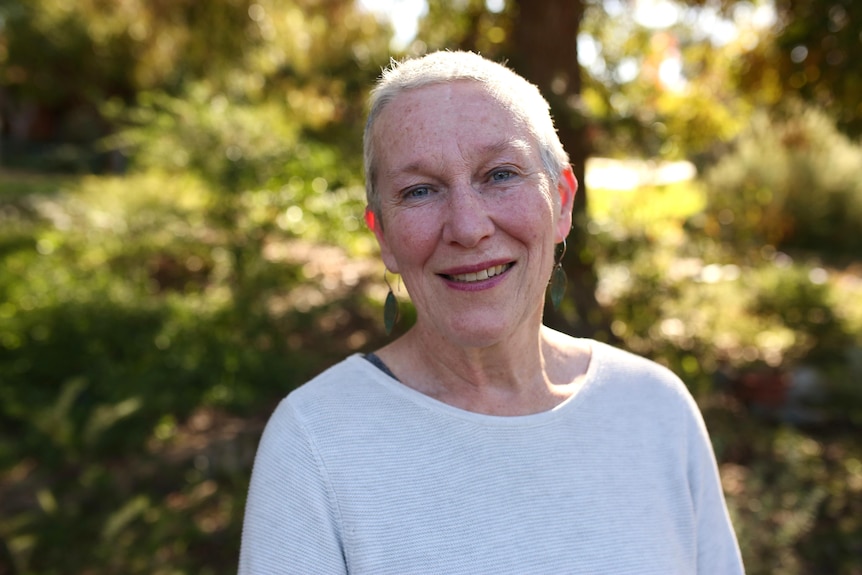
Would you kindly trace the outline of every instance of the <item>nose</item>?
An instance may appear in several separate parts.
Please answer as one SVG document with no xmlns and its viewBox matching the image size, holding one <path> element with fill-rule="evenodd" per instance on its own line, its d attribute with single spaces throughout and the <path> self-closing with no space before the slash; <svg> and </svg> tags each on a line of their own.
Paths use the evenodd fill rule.
<svg viewBox="0 0 862 575">
<path fill-rule="evenodd" d="M 493 234 L 495 227 L 485 199 L 482 195 L 469 184 L 460 184 L 451 187 L 448 195 L 446 219 L 443 232 L 444 241 L 470 248 L 476 246 L 485 238 Z"/>
</svg>

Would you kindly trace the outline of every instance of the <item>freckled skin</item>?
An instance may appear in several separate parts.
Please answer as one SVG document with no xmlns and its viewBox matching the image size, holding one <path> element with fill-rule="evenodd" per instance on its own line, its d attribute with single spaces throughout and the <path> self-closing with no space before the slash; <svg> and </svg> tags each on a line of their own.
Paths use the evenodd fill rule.
<svg viewBox="0 0 862 575">
<path fill-rule="evenodd" d="M 386 268 L 401 275 L 417 311 L 417 325 L 403 338 L 381 351 L 384 358 L 409 370 L 405 358 L 411 357 L 415 366 L 427 363 L 433 349 L 434 362 L 446 357 L 447 365 L 461 365 L 465 368 L 457 377 L 469 379 L 489 363 L 514 361 L 517 370 L 537 367 L 541 354 L 541 317 L 545 290 L 553 265 L 555 244 L 563 240 L 571 227 L 571 207 L 576 185 L 569 171 L 560 177 L 561 184 L 553 190 L 532 136 L 513 114 L 474 82 L 461 81 L 424 87 L 403 93 L 385 107 L 372 133 L 378 150 L 377 183 L 380 200 L 380 226 L 374 226 Z M 502 275 L 468 286 L 452 281 L 455 275 L 497 265 L 510 266 Z"/>
<path fill-rule="evenodd" d="M 513 116 L 477 86 L 465 83 L 424 87 L 401 96 L 384 110 L 375 131 L 380 152 L 378 188 L 380 192 L 383 229 L 382 250 L 385 263 L 393 272 L 401 273 L 422 324 L 431 322 L 439 333 L 467 345 L 488 345 L 529 318 L 533 326 L 540 317 L 542 297 L 553 263 L 553 244 L 561 238 L 554 224 L 559 201 L 554 201 L 538 152 L 526 129 L 518 127 Z M 502 260 L 515 262 L 506 283 L 484 293 L 461 293 L 447 286 L 438 274 L 455 267 Z M 518 172 L 500 183 L 489 179 L 488 172 L 498 166 L 511 167 Z M 403 189 L 427 185 L 426 197 L 404 196 Z"/>
</svg>

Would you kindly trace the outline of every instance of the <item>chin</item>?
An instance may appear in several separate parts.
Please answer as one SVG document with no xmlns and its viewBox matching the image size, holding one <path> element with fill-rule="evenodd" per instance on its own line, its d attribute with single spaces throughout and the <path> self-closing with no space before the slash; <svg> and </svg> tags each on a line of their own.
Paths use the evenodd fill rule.
<svg viewBox="0 0 862 575">
<path fill-rule="evenodd" d="M 516 326 L 508 322 L 496 321 L 463 321 L 467 318 L 459 318 L 456 323 L 448 325 L 444 337 L 459 347 L 468 348 L 487 348 L 503 341 L 515 331 Z"/>
</svg>

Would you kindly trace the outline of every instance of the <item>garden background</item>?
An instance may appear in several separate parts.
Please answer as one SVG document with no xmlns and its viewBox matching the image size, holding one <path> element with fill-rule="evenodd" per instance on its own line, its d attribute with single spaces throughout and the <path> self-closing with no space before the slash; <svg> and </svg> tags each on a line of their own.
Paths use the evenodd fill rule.
<svg viewBox="0 0 862 575">
<path fill-rule="evenodd" d="M 702 407 L 713 440 L 728 501 L 749 573 L 862 575 L 862 155 L 862 3 L 846 0 L 463 0 L 393 1 L 385 14 L 346 0 L 3 0 L 0 4 L 0 574 L 218 574 L 235 572 L 245 494 L 257 440 L 272 407 L 291 389 L 346 355 L 382 344 L 383 269 L 362 218 L 361 134 L 367 90 L 389 59 L 440 48 L 469 48 L 510 64 L 543 88 L 582 183 L 575 231 L 565 263 L 571 285 L 560 313 L 548 312 L 548 322 L 571 333 L 600 338 L 665 363 L 682 376 Z M 416 31 L 393 27 L 388 18 L 414 5 L 424 7 Z M 401 331 L 413 314 L 403 291 Z"/>
</svg>

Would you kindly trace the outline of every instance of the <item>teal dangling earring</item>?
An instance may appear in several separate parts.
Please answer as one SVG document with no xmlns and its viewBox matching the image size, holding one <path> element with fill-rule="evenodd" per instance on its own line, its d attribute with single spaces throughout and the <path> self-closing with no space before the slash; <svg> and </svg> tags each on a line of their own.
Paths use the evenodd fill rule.
<svg viewBox="0 0 862 575">
<path fill-rule="evenodd" d="M 386 276 L 386 269 L 384 272 L 384 281 L 388 288 L 388 293 L 385 300 L 384 307 L 384 326 L 386 335 L 390 335 L 394 326 L 398 319 L 399 311 L 398 301 L 394 294 Z"/>
<path fill-rule="evenodd" d="M 566 251 L 566 241 L 564 237 L 561 245 L 562 247 L 553 270 L 550 282 L 550 291 L 551 301 L 555 310 L 559 308 L 566 290 L 567 284 L 567 277 L 562 266 L 562 261 Z"/>
</svg>

